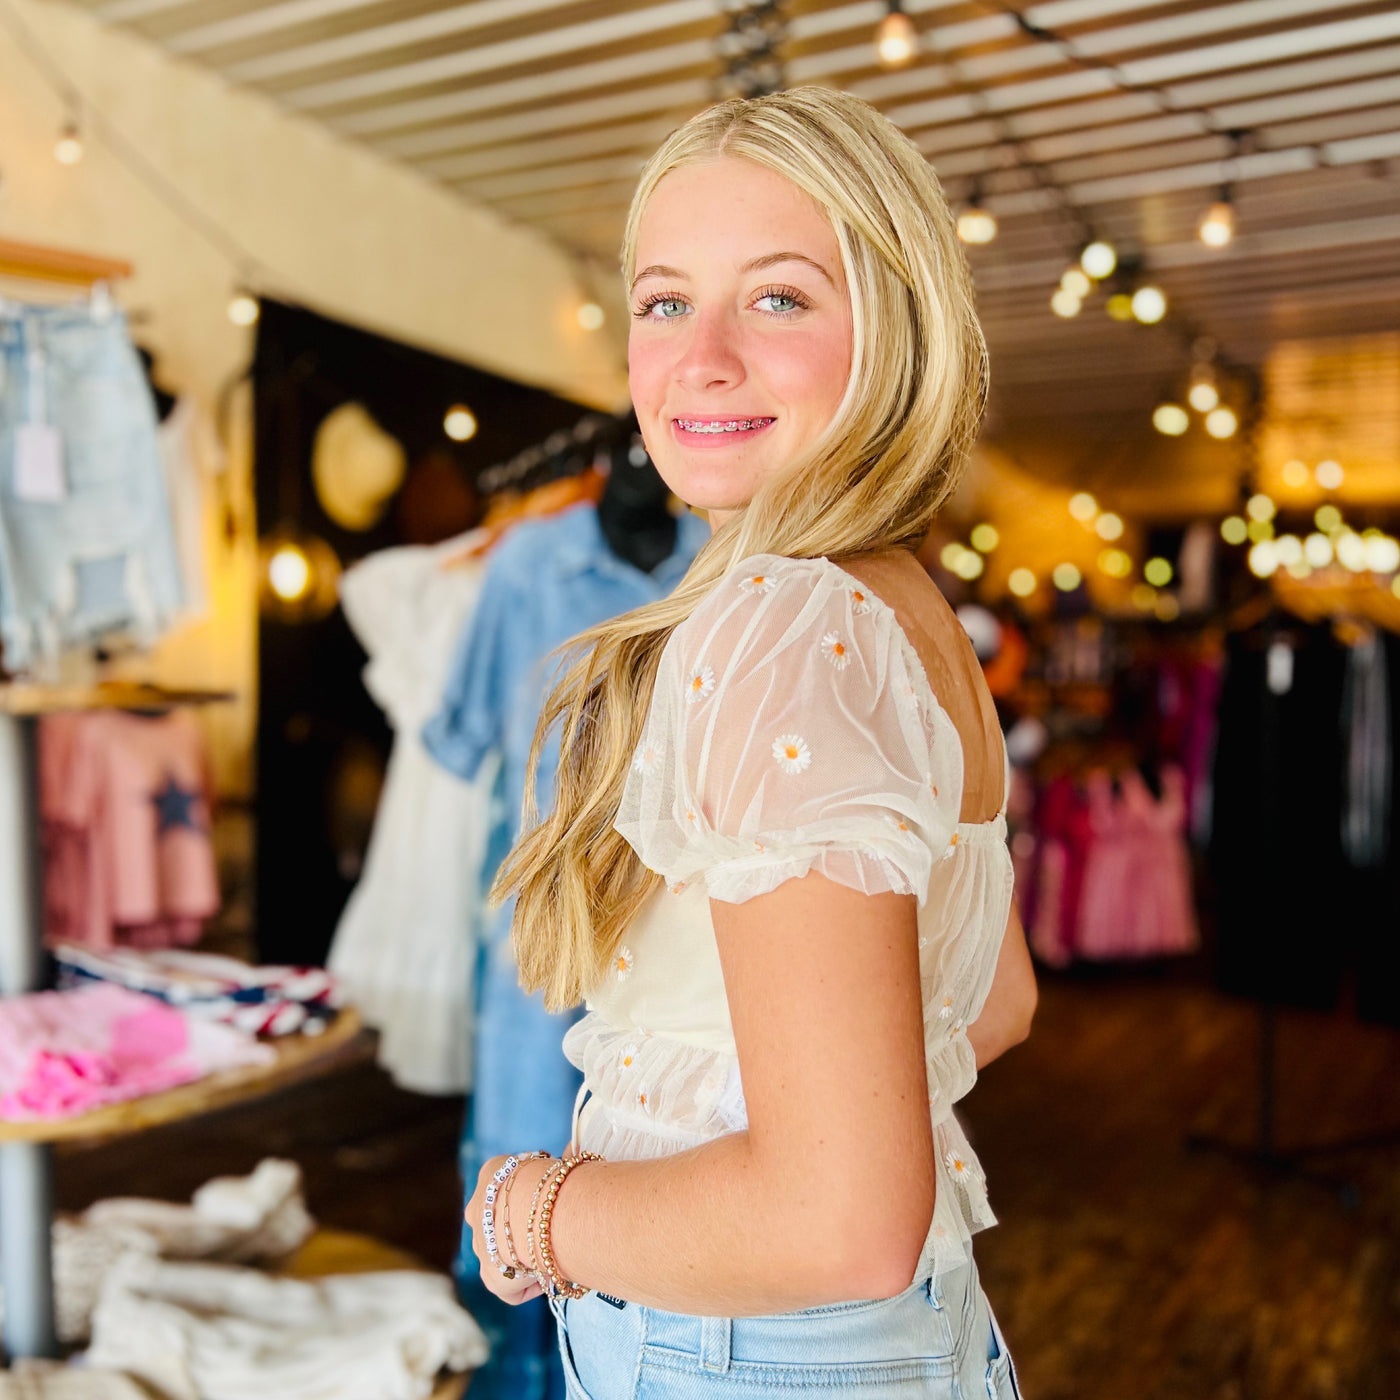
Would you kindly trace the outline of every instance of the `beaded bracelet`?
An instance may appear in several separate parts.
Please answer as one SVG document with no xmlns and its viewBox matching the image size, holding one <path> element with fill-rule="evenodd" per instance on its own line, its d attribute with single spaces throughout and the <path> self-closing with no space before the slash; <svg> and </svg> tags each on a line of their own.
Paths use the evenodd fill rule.
<svg viewBox="0 0 1400 1400">
<path fill-rule="evenodd" d="M 527 1270 L 543 1285 L 539 1269 L 539 1259 L 535 1244 L 536 1214 L 542 1192 L 555 1168 L 550 1168 L 545 1171 L 538 1180 L 532 1199 L 527 1220 L 526 1244 L 529 1256 Z"/>
<path fill-rule="evenodd" d="M 504 1274 L 506 1269 L 499 1257 L 494 1226 L 494 1205 L 500 1190 L 519 1165 L 519 1159 L 511 1155 L 496 1171 L 486 1189 L 481 1227 L 483 1239 L 491 1263 Z"/>
<path fill-rule="evenodd" d="M 513 1172 L 507 1177 L 501 1196 L 501 1216 L 504 1228 L 504 1237 L 506 1248 L 506 1263 L 500 1266 L 503 1276 L 512 1280 L 519 1274 L 530 1272 L 517 1255 L 511 1228 L 509 1208 L 509 1198 L 517 1173 Z M 521 1164 L 532 1160 L 549 1159 L 551 1154 L 545 1151 L 533 1151 L 520 1155 L 519 1160 Z"/>
<path fill-rule="evenodd" d="M 550 1183 L 540 1208 L 539 1235 L 539 1258 L 545 1277 L 542 1281 L 546 1294 L 551 1298 L 560 1297 L 575 1300 L 583 1297 L 591 1290 L 561 1278 L 553 1252 L 551 1235 L 552 1215 L 561 1188 L 568 1175 L 583 1162 L 603 1160 L 598 1153 L 582 1152 L 565 1158 L 548 1174 Z"/>
</svg>

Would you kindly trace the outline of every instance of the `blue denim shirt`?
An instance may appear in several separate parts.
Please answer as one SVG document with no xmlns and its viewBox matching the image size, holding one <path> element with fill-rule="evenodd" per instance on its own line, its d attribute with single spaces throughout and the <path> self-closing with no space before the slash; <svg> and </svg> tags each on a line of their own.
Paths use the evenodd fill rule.
<svg viewBox="0 0 1400 1400">
<path fill-rule="evenodd" d="M 487 753 L 498 748 L 502 756 L 502 785 L 509 842 L 518 834 L 529 756 L 539 712 L 559 663 L 547 659 L 551 650 L 586 628 L 669 595 L 709 536 L 709 526 L 688 512 L 679 519 L 674 552 L 649 575 L 614 554 L 608 546 L 593 506 L 575 506 L 550 519 L 521 523 L 499 545 L 489 561 L 477 612 L 461 639 L 440 709 L 423 730 L 424 745 L 440 764 L 465 779 L 474 778 Z M 560 753 L 557 733 L 542 752 L 537 780 L 537 801 L 541 812 L 549 806 Z"/>
</svg>

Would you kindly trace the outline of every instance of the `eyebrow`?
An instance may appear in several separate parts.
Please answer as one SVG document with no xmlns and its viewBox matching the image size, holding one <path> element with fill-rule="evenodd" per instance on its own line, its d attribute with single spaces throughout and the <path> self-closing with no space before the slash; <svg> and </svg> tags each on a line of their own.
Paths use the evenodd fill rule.
<svg viewBox="0 0 1400 1400">
<path fill-rule="evenodd" d="M 822 275 L 834 289 L 835 283 L 829 272 L 817 261 L 799 252 L 791 251 L 782 251 L 762 255 L 746 262 L 738 271 L 745 273 L 762 270 L 779 263 L 793 261 L 806 264 Z M 688 280 L 688 276 L 684 271 L 667 265 L 653 264 L 639 272 L 632 282 L 632 288 L 646 278 L 656 276 L 676 278 Z"/>
</svg>

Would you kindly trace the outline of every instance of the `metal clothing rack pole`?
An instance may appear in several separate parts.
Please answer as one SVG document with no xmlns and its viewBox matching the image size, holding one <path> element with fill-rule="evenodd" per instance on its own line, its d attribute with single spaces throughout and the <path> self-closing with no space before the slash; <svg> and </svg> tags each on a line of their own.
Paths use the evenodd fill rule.
<svg viewBox="0 0 1400 1400">
<path fill-rule="evenodd" d="M 0 1280 L 4 1301 L 3 1341 L 8 1357 L 48 1357 L 58 1353 L 54 1325 L 51 1247 L 52 1193 L 51 1146 L 37 1142 L 0 1142 Z M 40 866 L 36 750 L 37 719 L 0 712 L 0 997 L 18 995 L 38 989 L 41 971 L 41 937 Z"/>
</svg>

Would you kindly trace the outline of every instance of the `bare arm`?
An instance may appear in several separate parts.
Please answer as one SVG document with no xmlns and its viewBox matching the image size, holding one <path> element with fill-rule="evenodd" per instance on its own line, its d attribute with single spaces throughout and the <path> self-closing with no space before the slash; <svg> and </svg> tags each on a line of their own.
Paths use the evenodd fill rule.
<svg viewBox="0 0 1400 1400">
<path fill-rule="evenodd" d="M 598 1290 L 666 1310 L 705 1315 L 755 1315 L 900 1292 L 911 1281 L 930 1223 L 936 1185 L 924 1058 L 915 904 L 911 896 L 861 894 L 813 873 L 739 905 L 711 904 L 743 1079 L 750 1128 L 680 1154 L 646 1162 L 585 1164 L 573 1171 L 560 1195 L 551 1231 L 558 1265 L 565 1276 Z M 512 1194 L 513 1233 L 520 1242 L 539 1164 L 528 1163 Z"/>
<path fill-rule="evenodd" d="M 1001 946 L 993 982 L 987 1000 L 979 1017 L 967 1030 L 968 1039 L 974 1049 L 979 1070 L 1028 1037 L 1038 998 L 1035 976 L 1018 910 L 1013 902 Z"/>
</svg>

